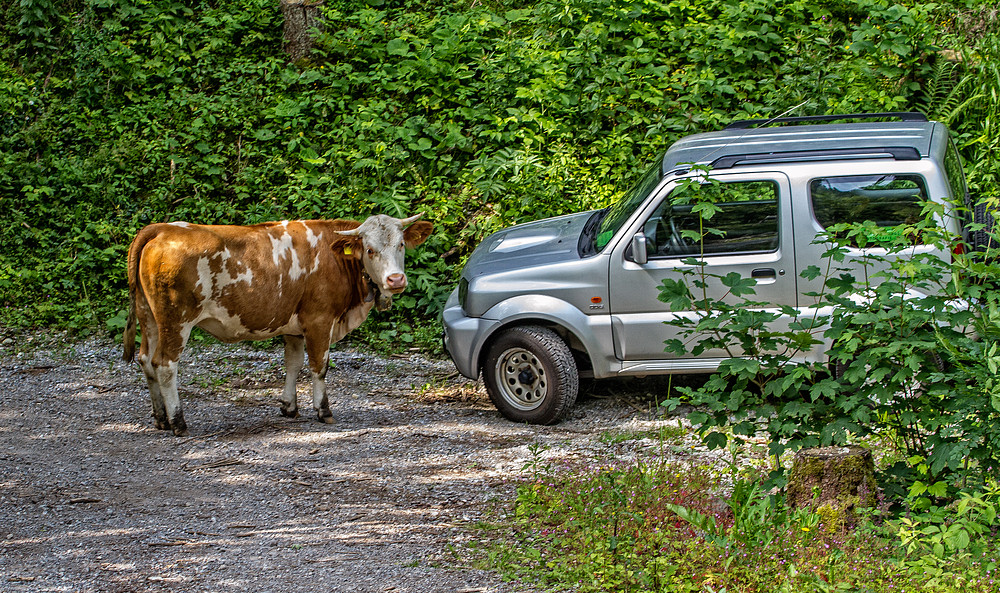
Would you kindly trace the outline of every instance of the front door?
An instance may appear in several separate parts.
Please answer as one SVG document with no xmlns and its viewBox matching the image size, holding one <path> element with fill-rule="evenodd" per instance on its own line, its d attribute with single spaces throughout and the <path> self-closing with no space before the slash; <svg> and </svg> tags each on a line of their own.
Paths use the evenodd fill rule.
<svg viewBox="0 0 1000 593">
<path fill-rule="evenodd" d="M 782 305 L 797 306 L 789 181 L 781 173 L 751 175 L 713 175 L 711 182 L 693 179 L 665 185 L 660 191 L 662 196 L 653 200 L 613 254 L 609 275 L 611 312 L 616 354 L 623 361 L 652 361 L 691 357 L 697 337 L 682 337 L 680 329 L 663 323 L 680 316 L 694 316 L 693 310 L 671 310 L 670 305 L 658 299 L 663 279 L 685 280 L 694 299 L 723 299 L 734 304 L 739 302 L 717 278 L 731 273 L 756 280 L 755 293 L 748 299 L 769 303 L 768 307 Z M 635 263 L 629 238 L 640 232 L 646 237 L 647 263 Z M 678 338 L 686 341 L 687 353 L 683 356 L 665 352 L 665 340 Z M 738 348 L 727 351 L 719 349 L 700 352 L 698 357 L 719 358 L 742 354 Z M 701 266 L 683 262 L 691 258 L 704 263 L 704 278 L 696 272 Z M 711 218 L 706 218 L 705 202 L 713 204 Z M 694 271 L 694 275 L 684 275 L 683 270 Z"/>
</svg>

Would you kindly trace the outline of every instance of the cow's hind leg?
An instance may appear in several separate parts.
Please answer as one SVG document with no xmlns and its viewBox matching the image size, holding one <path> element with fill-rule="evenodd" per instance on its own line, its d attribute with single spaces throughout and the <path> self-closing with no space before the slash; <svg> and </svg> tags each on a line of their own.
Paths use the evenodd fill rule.
<svg viewBox="0 0 1000 593">
<path fill-rule="evenodd" d="M 313 400 L 314 407 L 319 421 L 331 425 L 334 421 L 330 408 L 326 390 L 326 378 L 329 362 L 329 351 L 330 345 L 328 340 L 324 342 L 306 339 L 306 347 L 308 351 L 312 382 Z"/>
<path fill-rule="evenodd" d="M 285 357 L 286 375 L 284 389 L 280 401 L 280 411 L 283 416 L 293 418 L 298 417 L 297 397 L 296 386 L 298 376 L 304 364 L 305 357 L 304 340 L 302 336 L 285 335 Z"/>
<path fill-rule="evenodd" d="M 177 377 L 178 363 L 175 359 L 161 363 L 156 369 L 157 377 L 161 391 L 165 413 L 171 429 L 176 436 L 185 436 L 189 434 L 183 414 L 179 398 Z"/>
<path fill-rule="evenodd" d="M 142 311 L 140 320 L 141 336 L 140 346 L 137 359 L 146 378 L 150 396 L 155 427 L 160 430 L 169 430 L 170 427 L 162 396 L 160 384 L 156 370 L 152 363 L 151 352 L 155 351 L 157 344 L 157 327 L 151 317 Z"/>
<path fill-rule="evenodd" d="M 165 414 L 170 428 L 176 436 L 188 436 L 188 431 L 180 402 L 178 390 L 178 362 L 192 327 L 183 327 L 174 332 L 164 332 L 162 326 L 158 332 L 158 343 L 152 358 L 152 364 L 160 390 Z"/>
<path fill-rule="evenodd" d="M 155 427 L 160 430 L 169 430 L 170 426 L 162 394 L 157 370 L 152 364 L 150 355 L 145 350 L 145 345 L 144 343 L 139 355 L 139 361 L 146 379 L 150 394 L 153 415 Z M 145 342 L 145 335 L 142 340 Z"/>
</svg>

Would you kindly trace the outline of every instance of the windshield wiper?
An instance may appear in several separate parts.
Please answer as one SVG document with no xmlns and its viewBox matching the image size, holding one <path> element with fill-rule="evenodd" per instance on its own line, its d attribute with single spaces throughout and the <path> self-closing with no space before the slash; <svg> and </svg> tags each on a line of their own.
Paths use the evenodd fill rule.
<svg viewBox="0 0 1000 593">
<path fill-rule="evenodd" d="M 580 235 L 578 242 L 578 252 L 581 257 L 593 255 L 597 253 L 596 244 L 596 236 L 601 224 L 610 210 L 610 207 L 597 211 L 591 216 L 584 226 Z"/>
</svg>

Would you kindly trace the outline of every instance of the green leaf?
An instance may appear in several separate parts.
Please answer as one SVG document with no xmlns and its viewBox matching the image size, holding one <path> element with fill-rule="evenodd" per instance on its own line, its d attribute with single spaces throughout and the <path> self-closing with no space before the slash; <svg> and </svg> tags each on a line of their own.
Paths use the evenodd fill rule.
<svg viewBox="0 0 1000 593">
<path fill-rule="evenodd" d="M 719 370 L 723 374 L 743 376 L 754 376 L 761 371 L 761 361 L 750 358 L 730 358 L 721 362 Z"/>
<path fill-rule="evenodd" d="M 728 441 L 726 434 L 716 431 L 712 431 L 703 437 L 704 444 L 711 450 L 722 448 L 727 445 Z"/>
<path fill-rule="evenodd" d="M 670 304 L 670 310 L 677 311 L 691 310 L 692 306 L 692 299 L 690 291 L 686 283 L 681 280 L 667 278 L 663 280 L 660 286 L 658 287 L 659 293 L 657 298 L 662 302 Z"/>
<path fill-rule="evenodd" d="M 754 288 L 757 284 L 756 279 L 752 278 L 744 277 L 740 274 L 736 272 L 730 272 L 719 280 L 724 286 L 728 287 L 734 296 L 741 297 L 746 295 L 755 294 Z"/>
<path fill-rule="evenodd" d="M 394 38 L 388 42 L 386 47 L 388 55 L 406 56 L 410 54 L 409 48 L 410 44 L 406 41 L 400 38 Z"/>
</svg>

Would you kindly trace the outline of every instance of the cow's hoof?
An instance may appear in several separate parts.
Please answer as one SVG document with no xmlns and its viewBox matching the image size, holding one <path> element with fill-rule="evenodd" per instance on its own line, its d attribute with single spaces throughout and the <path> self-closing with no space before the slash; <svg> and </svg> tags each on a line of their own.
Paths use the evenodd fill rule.
<svg viewBox="0 0 1000 593">
<path fill-rule="evenodd" d="M 324 411 L 318 412 L 317 416 L 319 421 L 326 424 L 333 424 L 334 420 L 333 416 L 331 412 L 327 410 L 328 411 Z"/>
<path fill-rule="evenodd" d="M 290 410 L 283 407 L 280 410 L 281 415 L 288 418 L 299 418 L 299 413 L 297 409 Z"/>
<path fill-rule="evenodd" d="M 178 414 L 171 423 L 171 427 L 175 436 L 182 437 L 189 436 L 189 432 L 187 428 L 186 423 L 182 415 Z"/>
<path fill-rule="evenodd" d="M 170 425 L 166 420 L 162 420 L 156 419 L 154 423 L 155 428 L 159 430 L 170 430 Z"/>
</svg>

